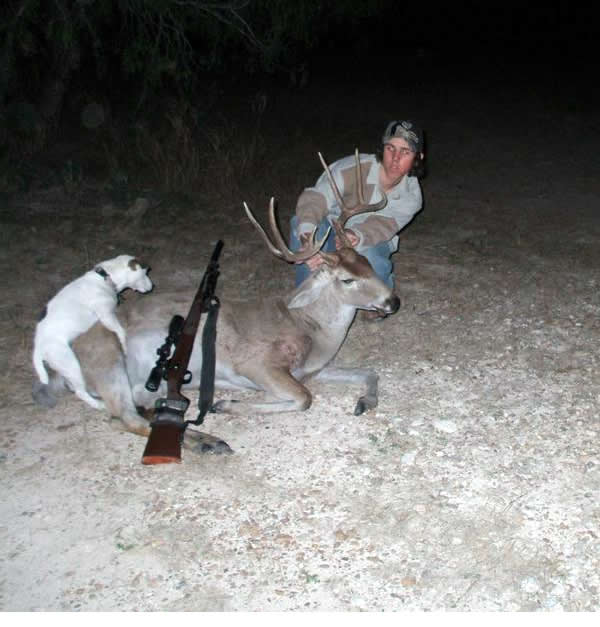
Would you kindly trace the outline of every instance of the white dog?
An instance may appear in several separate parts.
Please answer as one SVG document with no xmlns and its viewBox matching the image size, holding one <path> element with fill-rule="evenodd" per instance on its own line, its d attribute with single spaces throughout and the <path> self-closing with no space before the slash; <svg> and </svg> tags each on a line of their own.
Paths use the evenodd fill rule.
<svg viewBox="0 0 600 627">
<path fill-rule="evenodd" d="M 78 336 L 86 332 L 98 321 L 117 335 L 124 352 L 127 352 L 125 332 L 115 314 L 119 293 L 128 288 L 144 293 L 154 288 L 151 279 L 147 276 L 148 268 L 143 266 L 135 257 L 128 255 L 120 255 L 113 259 L 102 262 L 79 278 L 65 286 L 49 301 L 36 328 L 34 343 L 33 362 L 35 370 L 43 386 L 48 386 L 49 378 L 44 362 L 65 379 L 78 397 L 96 409 L 104 409 L 104 404 L 90 395 L 87 390 L 79 362 L 70 345 Z"/>
</svg>

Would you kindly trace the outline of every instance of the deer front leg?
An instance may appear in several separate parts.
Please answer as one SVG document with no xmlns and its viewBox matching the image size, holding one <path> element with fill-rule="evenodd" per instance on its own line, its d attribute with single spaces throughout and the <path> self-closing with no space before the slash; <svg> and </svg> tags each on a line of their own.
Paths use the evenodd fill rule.
<svg viewBox="0 0 600 627">
<path fill-rule="evenodd" d="M 226 400 L 218 401 L 213 407 L 213 411 L 221 413 L 246 414 L 254 412 L 265 413 L 271 413 L 287 411 L 302 411 L 308 409 L 312 401 L 312 397 L 308 389 L 294 378 L 287 370 L 271 368 L 252 373 L 248 372 L 240 373 L 247 377 L 259 386 L 271 400 L 265 400 L 261 402 L 252 402 L 232 400 Z"/>
<path fill-rule="evenodd" d="M 365 395 L 359 398 L 354 410 L 354 415 L 360 415 L 365 412 L 376 407 L 378 403 L 378 375 L 373 371 L 368 369 L 354 368 L 346 368 L 329 366 L 321 370 L 313 379 L 316 381 L 320 381 L 328 383 L 362 384 L 366 386 L 366 391 Z"/>
</svg>

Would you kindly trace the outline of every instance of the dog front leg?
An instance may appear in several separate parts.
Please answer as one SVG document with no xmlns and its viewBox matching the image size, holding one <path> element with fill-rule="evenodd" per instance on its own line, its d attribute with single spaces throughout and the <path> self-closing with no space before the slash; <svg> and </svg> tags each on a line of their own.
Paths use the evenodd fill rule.
<svg viewBox="0 0 600 627">
<path fill-rule="evenodd" d="M 99 319 L 102 324 L 109 330 L 116 334 L 118 338 L 125 356 L 127 352 L 126 333 L 122 326 L 116 317 L 112 313 L 109 315 L 107 314 L 99 315 Z"/>
</svg>

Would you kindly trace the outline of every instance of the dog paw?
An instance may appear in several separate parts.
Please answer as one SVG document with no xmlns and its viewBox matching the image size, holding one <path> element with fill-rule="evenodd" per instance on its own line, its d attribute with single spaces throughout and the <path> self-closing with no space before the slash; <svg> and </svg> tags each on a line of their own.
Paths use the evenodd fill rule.
<svg viewBox="0 0 600 627">
<path fill-rule="evenodd" d="M 57 399 L 52 393 L 50 386 L 37 381 L 33 383 L 32 390 L 32 399 L 38 404 L 49 409 L 55 407 L 57 403 Z"/>
</svg>

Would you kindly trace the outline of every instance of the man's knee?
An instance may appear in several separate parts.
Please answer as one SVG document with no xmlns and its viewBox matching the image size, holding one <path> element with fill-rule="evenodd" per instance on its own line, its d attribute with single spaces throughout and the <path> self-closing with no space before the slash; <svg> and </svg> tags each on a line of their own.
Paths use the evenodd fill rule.
<svg viewBox="0 0 600 627">
<path fill-rule="evenodd" d="M 390 256 L 389 248 L 384 250 L 382 246 L 376 246 L 361 254 L 367 257 L 368 260 L 376 274 L 386 285 L 392 289 L 394 288 L 393 265 Z"/>
</svg>

